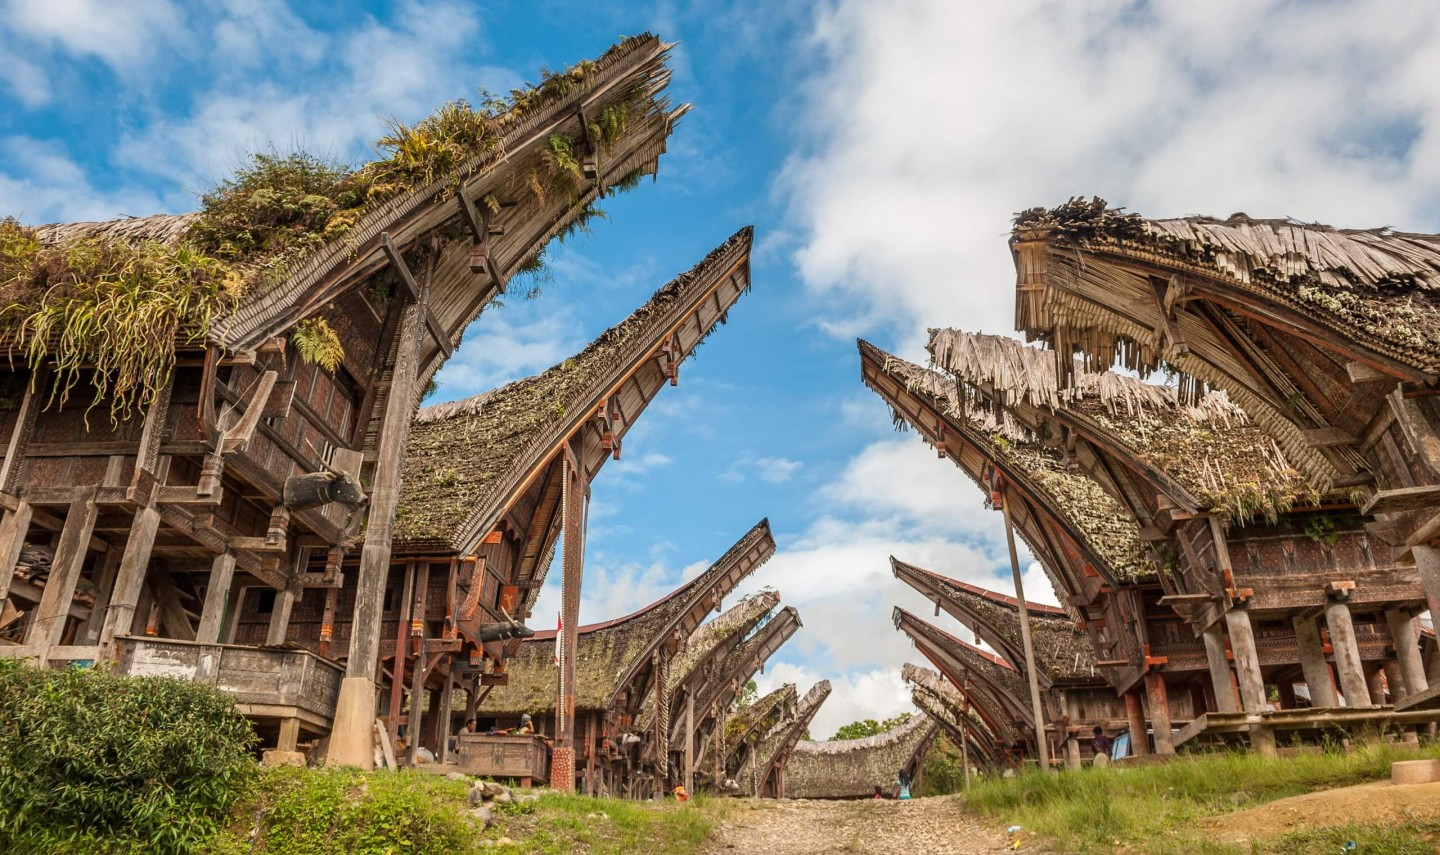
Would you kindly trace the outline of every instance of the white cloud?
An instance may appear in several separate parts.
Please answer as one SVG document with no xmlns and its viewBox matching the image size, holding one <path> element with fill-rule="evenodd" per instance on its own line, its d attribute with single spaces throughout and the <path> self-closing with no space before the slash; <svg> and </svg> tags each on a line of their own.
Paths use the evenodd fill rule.
<svg viewBox="0 0 1440 855">
<path fill-rule="evenodd" d="M 102 191 L 93 186 L 84 171 L 53 141 L 21 136 L 0 138 L 0 147 L 7 155 L 6 169 L 15 173 L 0 172 L 0 209 L 28 223 L 114 219 L 126 215 L 143 215 L 157 210 L 163 202 L 149 191 L 126 187 Z"/>
<path fill-rule="evenodd" d="M 731 483 L 742 483 L 752 476 L 768 483 L 777 484 L 788 482 L 794 474 L 804 466 L 803 462 L 782 457 L 756 456 L 747 453 L 735 461 L 717 476 L 719 480 Z"/>
<path fill-rule="evenodd" d="M 173 37 L 184 30 L 178 10 L 168 0 L 148 0 L 142 3 L 118 3 L 99 0 L 6 0 L 0 3 L 0 31 L 7 30 L 19 37 L 82 56 L 88 55 L 97 57 L 117 70 L 125 70 L 148 60 L 166 43 L 175 43 Z"/>
<path fill-rule="evenodd" d="M 550 303 L 542 307 L 524 300 L 512 298 L 503 308 L 486 310 L 468 329 L 460 346 L 435 377 L 441 392 L 430 403 L 461 398 L 487 391 L 508 382 L 542 372 L 584 347 L 580 322 L 572 310 Z"/>
<path fill-rule="evenodd" d="M 818 673 L 809 668 L 788 663 L 780 663 L 766 669 L 766 673 L 755 678 L 761 696 L 787 683 L 794 683 L 801 697 L 820 679 L 830 679 L 832 691 L 815 716 L 809 728 L 813 739 L 828 740 L 843 725 L 866 718 L 881 720 L 906 712 L 913 712 L 909 692 L 901 678 L 899 669 L 886 668 L 835 676 Z"/>
<path fill-rule="evenodd" d="M 27 109 L 38 107 L 50 102 L 51 90 L 48 77 L 39 66 L 25 59 L 12 51 L 4 49 L 3 41 L 0 41 L 0 78 Z"/>
<path fill-rule="evenodd" d="M 822 326 L 843 335 L 889 325 L 912 347 L 928 323 L 1004 332 L 1013 326 L 1013 272 L 1005 239 L 1012 212 L 1090 192 L 1154 217 L 1198 213 L 1291 216 L 1353 226 L 1392 225 L 1417 229 L 1440 227 L 1440 88 L 1440 22 L 1427 2 L 1300 4 L 1281 2 L 1033 2 L 989 3 L 918 0 L 895 5 L 842 0 L 819 15 L 811 42 L 825 69 L 807 81 L 809 149 L 792 158 L 778 185 L 791 202 L 791 228 L 806 236 L 795 260 L 809 289 L 826 300 Z"/>
</svg>

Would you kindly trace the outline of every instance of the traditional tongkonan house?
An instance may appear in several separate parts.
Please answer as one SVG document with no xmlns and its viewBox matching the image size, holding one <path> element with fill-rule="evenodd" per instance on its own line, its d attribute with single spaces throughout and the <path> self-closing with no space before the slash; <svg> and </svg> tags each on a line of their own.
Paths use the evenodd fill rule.
<svg viewBox="0 0 1440 855">
<path fill-rule="evenodd" d="M 1170 721 L 1188 721 L 1194 708 L 1189 688 L 1171 684 L 1144 664 L 1144 645 L 1163 638 L 1171 668 L 1201 678 L 1207 673 L 1203 645 L 1184 629 L 1177 615 L 1141 613 L 1136 592 L 1141 586 L 1157 586 L 1157 568 L 1141 542 L 1137 524 L 1116 501 L 1087 476 L 1070 471 L 1059 454 L 1040 445 L 1004 413 L 985 413 L 961 399 L 953 379 L 896 358 L 865 342 L 860 342 L 862 380 L 890 404 L 897 426 L 911 426 L 943 457 L 947 457 L 989 495 L 991 506 L 1007 504 L 1015 529 L 1044 569 L 1070 619 L 1089 634 L 1097 665 L 1112 686 L 1122 686 L 1133 733 L 1145 733 L 1146 711 L 1154 727 L 1156 751 L 1172 753 Z M 1135 752 L 1148 753 L 1146 740 L 1135 739 Z M 1098 609 L 1102 619 L 1085 617 Z M 1150 626 L 1156 620 L 1172 624 Z"/>
<path fill-rule="evenodd" d="M 1271 436 L 1320 493 L 1345 495 L 1363 517 L 1368 530 L 1380 563 L 1415 562 L 1431 606 L 1440 604 L 1440 464 L 1440 398 L 1440 306 L 1435 285 L 1440 274 L 1440 238 L 1387 230 L 1342 230 L 1281 220 L 1191 218 L 1153 221 L 1078 198 L 1053 210 L 1033 209 L 1018 216 L 1011 243 L 1017 271 L 1017 327 L 1063 355 L 1061 385 L 1068 385 L 1071 354 L 1089 371 L 1105 370 L 1117 361 L 1143 375 L 1160 367 L 1180 372 L 1182 398 L 1190 403 L 1203 385 L 1223 389 Z M 1410 596 L 1397 596 L 1388 608 L 1351 605 L 1355 581 L 1323 564 L 1296 566 L 1297 583 L 1320 592 L 1333 644 L 1338 633 L 1340 690 L 1358 698 L 1363 678 L 1345 624 L 1381 612 L 1398 641 L 1397 654 L 1408 658 L 1416 629 L 1405 613 L 1419 610 Z M 1429 691 L 1415 691 L 1401 703 L 1412 708 L 1429 704 Z M 1401 660 L 1401 690 L 1419 670 Z"/>
<path fill-rule="evenodd" d="M 756 797 L 787 798 L 785 782 L 788 763 L 795 746 L 803 739 L 814 716 L 832 691 L 829 681 L 823 680 L 814 685 L 798 702 L 788 705 L 769 727 L 754 740 L 747 740 L 747 752 L 734 777 L 742 793 Z"/>
<path fill-rule="evenodd" d="M 1062 609 L 1028 602 L 1033 650 L 1041 689 L 1048 738 L 1054 747 L 1063 749 L 1067 765 L 1074 769 L 1089 755 L 1088 741 L 1095 725 L 1110 730 L 1128 725 L 1124 702 L 1096 666 L 1090 639 Z M 1018 605 L 1012 597 L 950 579 L 891 558 L 893 573 L 968 628 L 996 651 L 1014 676 L 997 682 L 995 688 L 1009 691 L 1008 705 L 1024 712 L 1025 726 L 1033 732 L 1033 714 L 1024 677 L 1024 661 Z M 897 608 L 896 625 L 914 639 L 917 633 L 927 635 L 927 646 L 965 643 Z"/>
<path fill-rule="evenodd" d="M 1147 384 L 1130 377 L 1075 366 L 1068 388 L 1057 388 L 1055 353 L 1024 346 L 1013 339 L 942 330 L 932 332 L 932 354 L 979 404 L 999 409 L 1106 489 L 1140 523 L 1142 536 L 1167 568 L 1158 575 L 1160 590 L 1144 591 L 1146 610 L 1176 610 L 1205 641 L 1210 673 L 1205 706 L 1211 713 L 1266 712 L 1273 708 L 1266 686 L 1275 685 L 1281 709 L 1297 708 L 1296 682 L 1305 683 L 1308 706 L 1327 709 L 1339 706 L 1315 617 L 1325 609 L 1352 611 L 1351 629 L 1329 630 L 1343 672 L 1353 675 L 1343 699 L 1352 712 L 1316 714 L 1310 724 L 1335 724 L 1358 709 L 1385 703 L 1358 674 L 1374 679 L 1386 668 L 1392 699 L 1427 685 L 1412 613 L 1424 609 L 1424 594 L 1413 572 L 1389 560 L 1389 550 L 1367 533 L 1357 509 L 1344 493 L 1326 496 L 1309 487 L 1275 444 L 1218 390 L 1205 393 L 1189 406 L 1180 403 L 1175 387 Z M 1344 604 L 1332 599 L 1301 569 L 1319 566 L 1351 583 Z M 1250 735 L 1262 752 L 1274 749 L 1270 728 L 1257 728 Z M 1358 651 L 1360 668 L 1351 670 L 1344 654 L 1351 645 Z M 1286 728 L 1306 725 L 1305 716 L 1290 716 L 1276 722 Z M 1399 627 L 1401 645 L 1392 639 L 1392 627 Z"/>
<path fill-rule="evenodd" d="M 923 713 L 933 719 L 954 745 L 962 749 L 964 761 L 969 768 L 999 769 L 1006 763 L 1006 746 L 985 724 L 976 711 L 976 701 L 971 696 L 969 682 L 958 688 L 938 672 L 907 663 L 902 668 L 902 678 L 910 686 L 912 703 Z"/>
<path fill-rule="evenodd" d="M 645 797 L 663 789 L 670 778 L 680 779 L 685 767 L 671 770 L 672 752 L 685 757 L 684 741 L 692 731 L 681 727 L 679 746 L 670 746 L 669 737 L 677 700 L 667 692 L 667 671 L 693 642 L 704 646 L 712 643 L 700 624 L 740 582 L 770 558 L 775 548 L 767 522 L 760 522 L 705 572 L 655 603 L 624 617 L 577 628 L 576 660 L 577 766 L 574 773 L 585 793 Z M 532 715 L 537 733 L 553 735 L 558 731 L 557 692 L 559 677 L 555 631 L 546 631 L 520 642 L 507 662 L 506 681 L 483 688 L 475 715 L 478 724 L 512 729 L 522 714 Z M 752 626 L 770 611 L 777 598 L 771 594 L 750 605 L 743 603 L 730 610 L 748 616 Z M 724 626 L 743 635 L 746 624 L 730 619 Z M 550 784 L 562 788 L 568 788 L 552 774 Z M 651 716 L 642 721 L 641 713 L 648 710 Z"/>
<path fill-rule="evenodd" d="M 4 220 L 8 250 L 0 268 L 10 307 L 2 339 L 9 356 L 0 429 L 8 437 L 0 470 L 0 594 L 7 654 L 46 664 L 119 659 L 119 670 L 209 680 L 236 695 L 241 711 L 278 730 L 281 747 L 293 748 L 301 731 L 330 735 L 330 762 L 371 766 L 384 611 L 403 451 L 422 391 L 475 317 L 553 238 L 592 215 L 595 200 L 655 170 L 682 107 L 667 105 L 666 44 L 648 35 L 625 40 L 600 58 L 546 77 L 538 87 L 516 92 L 508 112 L 493 113 L 454 103 L 378 145 L 389 156 L 353 171 L 302 156 L 264 156 L 206 197 L 200 213 L 28 229 Z M 326 653 L 275 647 L 289 638 L 289 620 L 299 602 L 352 620 L 329 624 Z M 270 617 L 264 637 L 224 646 L 245 590 Z M 48 559 L 47 573 L 36 560 L 18 585 L 14 568 L 27 549 Z M 432 143 L 425 159 L 400 154 L 405 135 Z"/>
<path fill-rule="evenodd" d="M 921 653 L 967 700 L 971 716 L 979 720 L 994 742 L 986 746 L 986 752 L 1014 766 L 1035 755 L 1033 714 L 1025 678 L 1003 659 L 966 642 L 896 606 L 892 615 L 897 629 L 906 634 Z"/>
<path fill-rule="evenodd" d="M 802 740 L 796 744 L 785 772 L 787 798 L 849 799 L 874 797 L 877 787 L 888 796 L 894 796 L 896 784 L 902 772 L 913 782 L 912 789 L 919 789 L 922 783 L 919 779 L 924 756 L 938 730 L 938 725 L 927 715 L 912 715 L 906 722 L 877 735 L 851 740 L 814 741 Z"/>
</svg>

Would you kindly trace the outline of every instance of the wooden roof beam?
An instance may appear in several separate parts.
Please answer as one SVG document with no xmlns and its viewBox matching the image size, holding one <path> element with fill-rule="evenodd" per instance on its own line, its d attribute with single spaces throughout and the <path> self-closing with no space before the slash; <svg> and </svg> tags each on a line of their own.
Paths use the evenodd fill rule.
<svg viewBox="0 0 1440 855">
<path fill-rule="evenodd" d="M 404 258 L 388 232 L 383 232 L 381 236 L 383 249 L 392 266 L 396 270 L 399 280 L 411 299 L 417 304 L 417 311 L 422 322 L 441 351 L 448 357 L 452 354 L 453 349 L 448 336 L 430 311 L 429 304 L 429 276 L 424 287 L 417 283 Z M 433 258 L 430 267 L 434 266 Z"/>
</svg>

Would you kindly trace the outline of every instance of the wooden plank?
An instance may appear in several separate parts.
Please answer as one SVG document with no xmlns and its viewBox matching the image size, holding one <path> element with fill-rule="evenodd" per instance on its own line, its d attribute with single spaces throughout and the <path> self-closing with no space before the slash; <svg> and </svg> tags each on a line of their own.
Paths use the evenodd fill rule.
<svg viewBox="0 0 1440 855">
<path fill-rule="evenodd" d="M 35 423 L 42 402 L 36 400 L 35 390 L 48 379 L 48 373 L 41 368 L 41 373 L 32 376 L 25 389 L 12 431 L 7 443 L 5 455 L 0 464 L 0 490 L 11 491 L 17 483 L 21 459 L 26 455 L 34 431 Z"/>
<path fill-rule="evenodd" d="M 185 641 L 196 641 L 195 632 L 180 597 L 180 593 L 169 571 L 160 567 L 153 576 L 151 586 L 160 609 L 161 625 L 167 637 Z"/>
<path fill-rule="evenodd" d="M 1374 515 L 1412 511 L 1435 507 L 1440 507 L 1440 484 L 1435 484 L 1381 491 L 1377 492 L 1362 509 L 1363 514 Z"/>
<path fill-rule="evenodd" d="M 151 552 L 160 522 L 160 510 L 152 505 L 138 510 L 133 520 L 123 553 L 110 604 L 107 609 L 99 641 L 101 646 L 112 651 L 115 637 L 129 633 L 147 571 Z"/>
<path fill-rule="evenodd" d="M 381 234 L 384 250 L 392 265 L 398 274 L 401 282 L 415 302 L 420 316 L 419 320 L 425 325 L 429 333 L 445 356 L 449 357 L 454 352 L 448 336 L 429 310 L 428 301 L 428 281 L 424 290 L 418 285 L 389 233 L 385 232 Z"/>
<path fill-rule="evenodd" d="M 248 445 L 265 411 L 266 406 L 278 380 L 278 372 L 271 370 L 263 373 L 259 379 L 239 421 L 224 432 L 219 449 L 222 455 L 244 450 Z"/>
<path fill-rule="evenodd" d="M 32 509 L 30 505 L 22 500 L 17 503 L 14 510 L 6 510 L 0 520 L 0 602 L 5 601 L 8 596 L 15 569 L 31 521 Z"/>
<path fill-rule="evenodd" d="M 27 646 L 44 662 L 49 648 L 59 644 L 63 634 L 72 599 L 87 556 L 88 546 L 99 511 L 94 500 L 96 487 L 73 489 L 73 497 L 52 562 L 50 575 L 27 639 Z"/>
<path fill-rule="evenodd" d="M 1357 438 L 1342 429 L 1333 427 L 1302 430 L 1301 435 L 1308 448 L 1328 448 L 1354 445 L 1358 443 Z"/>
<path fill-rule="evenodd" d="M 195 640 L 202 643 L 218 643 L 225 606 L 228 600 L 236 562 L 234 554 L 228 551 L 216 556 L 212 563 L 200 620 L 195 632 Z"/>
<path fill-rule="evenodd" d="M 1345 368 L 1350 382 L 1357 385 L 1368 384 L 1398 384 L 1401 378 L 1395 377 L 1365 363 L 1354 361 L 1346 363 Z"/>
</svg>

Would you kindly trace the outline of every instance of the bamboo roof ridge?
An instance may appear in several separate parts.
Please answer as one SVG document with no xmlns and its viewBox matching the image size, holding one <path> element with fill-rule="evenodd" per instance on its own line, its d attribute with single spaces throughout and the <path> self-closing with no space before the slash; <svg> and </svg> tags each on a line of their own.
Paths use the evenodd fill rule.
<svg viewBox="0 0 1440 855">
<path fill-rule="evenodd" d="M 902 667 L 902 680 L 911 687 L 912 701 L 919 710 L 937 721 L 953 740 L 969 738 L 972 743 L 981 746 L 988 756 L 997 737 L 988 727 L 983 720 L 973 713 L 966 715 L 967 696 L 938 672 L 909 663 L 904 663 Z M 970 698 L 972 707 L 975 699 Z M 976 737 L 983 736 L 983 740 Z"/>
<path fill-rule="evenodd" d="M 736 298 L 749 287 L 748 257 L 754 231 L 746 226 L 706 256 L 698 265 L 660 288 L 643 306 L 599 336 L 585 350 L 542 373 L 471 398 L 424 408 L 417 415 L 406 446 L 400 505 L 394 522 L 397 551 L 465 550 L 470 542 L 495 525 L 508 497 L 559 442 L 591 418 L 600 402 L 642 361 L 651 357 L 664 339 L 726 280 L 737 280 Z M 688 345 L 690 353 L 723 318 L 724 312 L 720 310 Z M 627 413 L 627 427 L 636 413 Z"/>
<path fill-rule="evenodd" d="M 695 621 L 714 608 L 720 599 L 763 562 L 739 562 L 744 555 L 763 545 L 766 558 L 775 551 L 767 520 L 763 520 L 706 571 L 658 601 L 625 617 L 577 628 L 576 709 L 603 709 L 609 707 L 637 667 L 649 661 L 651 651 L 685 627 L 686 621 Z M 557 677 L 554 662 L 554 630 L 547 630 L 523 641 L 517 654 L 508 661 L 509 684 L 494 687 L 482 708 L 486 712 L 534 712 L 554 709 Z M 692 637 L 698 628 L 683 633 Z"/>
<path fill-rule="evenodd" d="M 1057 354 L 1002 336 L 969 333 L 951 329 L 931 329 L 929 347 L 935 363 L 956 378 L 961 396 L 975 400 L 977 406 L 997 406 L 1011 413 L 1017 405 L 1040 411 L 1035 417 L 1019 419 L 1030 426 L 1047 414 L 1059 414 L 1127 447 L 1136 458 L 1157 467 L 1185 488 L 1187 502 L 1199 510 L 1216 510 L 1242 521 L 1258 510 L 1270 518 L 1288 509 L 1296 500 L 1313 501 L 1319 498 L 1307 480 L 1288 462 L 1275 439 L 1255 425 L 1223 390 L 1210 390 L 1192 403 L 1184 403 L 1176 386 L 1152 384 L 1110 371 L 1088 371 L 1078 360 L 1068 385 L 1062 386 L 1056 372 Z"/>
<path fill-rule="evenodd" d="M 1104 249 L 1157 261 L 1180 270 L 1230 284 L 1279 300 L 1346 337 L 1361 338 L 1383 353 L 1430 374 L 1440 373 L 1440 236 L 1402 232 L 1386 228 L 1344 229 L 1286 219 L 1255 219 L 1239 213 L 1223 220 L 1204 216 L 1151 220 L 1110 207 L 1102 200 L 1077 198 L 1051 209 L 1033 208 L 1016 215 L 1014 240 L 1050 239 L 1089 251 Z"/>
<path fill-rule="evenodd" d="M 896 576 L 928 596 L 940 596 L 951 613 L 996 648 L 1016 672 L 1024 672 L 1023 646 L 1020 634 L 1018 602 L 1012 597 L 947 577 L 892 558 L 892 568 Z M 1090 640 L 1062 609 L 1027 602 L 1031 627 L 1032 645 L 1042 681 L 1047 683 L 1057 680 L 1100 680 Z M 944 634 L 958 644 L 967 646 L 964 642 Z M 1023 691 L 1018 697 L 1027 697 Z"/>
<path fill-rule="evenodd" d="M 951 428 L 964 434 L 977 451 L 989 459 L 1003 461 L 1023 474 L 1033 492 L 1048 497 L 1053 505 L 1117 579 L 1137 579 L 1151 576 L 1155 571 L 1140 540 L 1137 522 L 1120 504 L 1088 476 L 1072 472 L 1058 453 L 1041 445 L 1005 411 L 986 412 L 962 398 L 952 378 L 891 355 L 863 341 L 860 349 L 881 360 L 885 372 L 944 417 Z M 910 421 L 892 406 L 892 418 L 900 430 Z M 1021 529 L 1021 536 L 1029 543 L 1030 536 Z M 985 491 L 989 486 L 977 483 Z"/>
<path fill-rule="evenodd" d="M 988 652 L 957 637 L 929 622 L 900 607 L 894 607 L 893 618 L 896 626 L 917 642 L 921 641 L 943 652 L 985 685 L 1004 695 L 1013 710 L 1029 717 L 1029 695 L 1023 667 L 1018 667 L 1002 657 Z M 994 635 L 987 630 L 981 637 Z"/>
<path fill-rule="evenodd" d="M 894 783 L 898 770 L 908 767 L 918 759 L 935 735 L 938 726 L 928 716 L 915 714 L 904 723 L 883 733 L 860 739 L 818 742 L 801 740 L 796 744 L 786 769 L 786 793 L 791 798 L 845 798 L 871 795 L 876 785 L 888 786 Z"/>
</svg>

